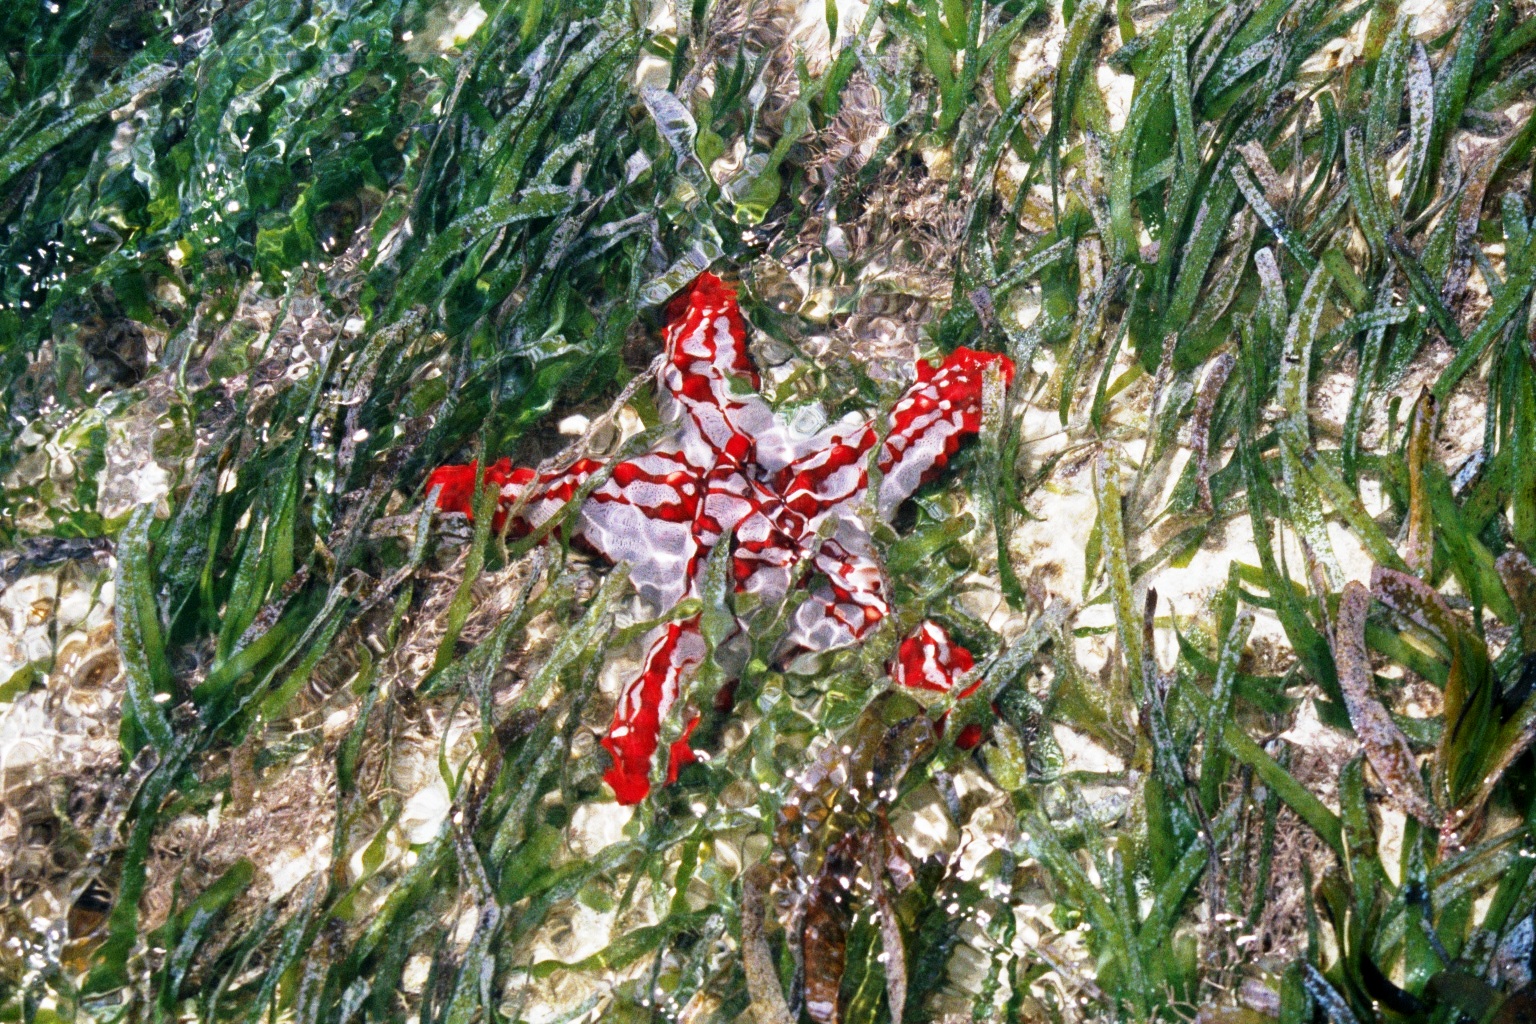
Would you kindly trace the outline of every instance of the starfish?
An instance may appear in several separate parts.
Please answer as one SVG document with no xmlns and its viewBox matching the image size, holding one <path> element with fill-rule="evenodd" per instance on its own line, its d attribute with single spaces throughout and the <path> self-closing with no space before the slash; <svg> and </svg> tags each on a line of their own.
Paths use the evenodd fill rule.
<svg viewBox="0 0 1536 1024">
<path fill-rule="evenodd" d="M 959 348 L 937 365 L 919 360 L 915 380 L 890 409 L 882 437 L 876 417 L 849 417 L 808 438 L 796 438 L 757 391 L 761 383 L 747 352 L 745 325 L 732 288 L 705 272 L 668 305 L 659 399 L 661 419 L 674 428 L 650 451 L 618 464 L 581 504 L 572 537 L 615 563 L 627 563 L 639 595 L 661 613 L 701 593 L 706 562 L 721 538 L 730 537 L 734 590 L 757 597 L 759 606 L 775 607 L 796 583 L 795 567 L 809 558 L 813 592 L 797 609 L 780 652 L 820 652 L 857 644 L 891 611 L 877 556 L 861 510 L 869 496 L 871 452 L 880 475 L 873 510 L 886 521 L 915 489 L 941 472 L 965 438 L 980 430 L 983 380 L 990 367 L 1009 382 L 1015 370 L 1006 356 Z M 659 741 L 660 723 L 708 652 L 699 615 L 663 624 L 650 633 L 642 671 L 623 688 L 604 746 L 614 761 L 605 778 L 622 804 L 639 803 L 649 792 L 650 767 Z M 540 474 L 504 459 L 485 468 L 485 486 L 499 487 L 497 525 L 516 508 L 513 530 L 526 533 L 556 515 L 604 463 L 582 458 L 562 472 Z M 889 672 L 898 685 L 948 692 L 974 665 L 973 655 L 933 622 L 926 622 L 902 642 Z M 477 463 L 440 467 L 428 477 L 442 510 L 471 514 Z M 695 714 L 669 750 L 668 783 L 696 756 L 687 741 L 699 718 Z M 981 733 L 972 725 L 956 741 L 973 746 Z M 737 620 L 743 636 L 751 624 Z"/>
</svg>

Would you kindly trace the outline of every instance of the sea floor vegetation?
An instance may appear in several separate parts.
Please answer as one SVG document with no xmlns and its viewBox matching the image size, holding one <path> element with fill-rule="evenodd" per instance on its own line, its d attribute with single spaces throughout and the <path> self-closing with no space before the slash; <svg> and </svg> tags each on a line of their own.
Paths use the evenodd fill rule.
<svg viewBox="0 0 1536 1024">
<path fill-rule="evenodd" d="M 1536 1014 L 1536 6 L 1525 0 L 17 0 L 0 14 L 0 1020 L 12 1024 L 426 1024 L 1201 1021 L 1205 1024 L 1518 1023 Z M 755 514 L 666 526 L 705 479 Z M 635 479 L 658 451 L 701 475 Z"/>
</svg>

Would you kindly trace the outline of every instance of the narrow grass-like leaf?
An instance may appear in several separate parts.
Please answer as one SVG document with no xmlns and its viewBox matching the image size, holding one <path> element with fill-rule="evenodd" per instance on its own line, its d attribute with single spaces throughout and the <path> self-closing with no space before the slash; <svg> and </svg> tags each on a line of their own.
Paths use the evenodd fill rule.
<svg viewBox="0 0 1536 1024">
<path fill-rule="evenodd" d="M 1218 656 L 1209 705 L 1205 715 L 1205 734 L 1207 738 L 1199 773 L 1201 800 L 1207 814 L 1213 814 L 1219 803 L 1226 770 L 1225 761 L 1226 753 L 1219 740 L 1231 718 L 1237 669 L 1254 623 L 1253 615 L 1245 610 L 1236 617 L 1227 636 L 1223 639 Z"/>
<path fill-rule="evenodd" d="M 1297 530 L 1323 568 L 1331 586 L 1336 586 L 1341 576 L 1327 533 L 1320 501 L 1305 470 L 1303 458 L 1311 444 L 1308 401 L 1312 350 L 1318 326 L 1328 295 L 1329 275 L 1321 264 L 1314 266 L 1285 336 L 1277 399 L 1286 414 L 1277 429 L 1281 436 L 1281 464 L 1287 502 Z"/>
<path fill-rule="evenodd" d="M 1373 692 L 1372 673 L 1365 643 L 1365 623 L 1371 600 L 1370 590 L 1357 581 L 1350 581 L 1345 587 L 1339 602 L 1335 648 L 1340 680 L 1351 722 L 1372 767 L 1385 786 L 1387 797 L 1393 804 L 1431 829 L 1438 829 L 1440 817 L 1428 798 L 1417 770 L 1417 762 L 1407 741 Z"/>
<path fill-rule="evenodd" d="M 115 610 L 117 641 L 123 656 L 125 683 L 124 716 L 121 737 L 125 750 L 131 755 L 147 742 L 163 755 L 173 745 L 173 731 L 156 694 L 168 691 L 172 677 L 166 659 L 153 582 L 149 530 L 154 521 L 154 505 L 145 505 L 136 510 L 117 541 L 116 606 Z"/>
<path fill-rule="evenodd" d="M 1147 694 L 1143 671 L 1143 652 L 1141 636 L 1141 617 L 1135 613 L 1131 576 L 1123 523 L 1118 475 L 1110 466 L 1107 459 L 1101 457 L 1096 468 L 1097 497 L 1107 559 L 1110 591 L 1116 619 L 1121 656 L 1124 662 L 1129 691 L 1138 705 L 1143 704 Z"/>
<path fill-rule="evenodd" d="M 1408 446 L 1409 507 L 1407 540 L 1404 562 L 1421 575 L 1427 575 L 1431 568 L 1434 545 L 1434 538 L 1426 476 L 1431 455 L 1439 406 L 1427 390 L 1422 393 L 1415 404 L 1410 424 Z"/>
</svg>

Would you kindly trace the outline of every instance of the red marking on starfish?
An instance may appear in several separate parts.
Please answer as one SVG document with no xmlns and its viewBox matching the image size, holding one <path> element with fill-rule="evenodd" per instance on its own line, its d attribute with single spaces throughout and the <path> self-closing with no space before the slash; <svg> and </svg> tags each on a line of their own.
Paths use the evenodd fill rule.
<svg viewBox="0 0 1536 1024">
<path fill-rule="evenodd" d="M 472 519 L 476 476 L 478 471 L 478 460 L 468 464 L 444 466 L 434 470 L 428 477 L 427 488 L 429 493 L 435 487 L 441 486 L 437 504 L 441 510 L 463 513 Z M 508 458 L 504 458 L 486 467 L 484 478 L 484 487 L 499 489 L 515 475 Z M 532 470 L 517 470 L 516 474 L 527 474 L 527 478 L 532 479 Z M 498 510 L 497 528 L 502 517 Z"/>
<path fill-rule="evenodd" d="M 785 648 L 821 651 L 860 642 L 890 611 L 872 542 L 858 510 L 868 490 L 868 457 L 878 442 L 881 481 L 876 503 L 878 515 L 889 518 L 904 499 L 943 469 L 964 439 L 980 430 L 984 376 L 993 365 L 1010 382 L 1014 368 L 1007 357 L 961 348 L 937 364 L 917 363 L 917 380 L 892 407 L 883 443 L 876 422 L 840 423 L 809 439 L 795 439 L 756 392 L 760 382 L 747 353 L 745 326 L 732 289 L 706 272 L 668 305 L 659 409 L 676 430 L 652 451 L 616 465 L 580 508 L 573 537 L 616 563 L 625 561 L 640 595 L 662 612 L 699 593 L 700 575 L 710 552 L 723 535 L 733 534 L 732 565 L 737 592 L 753 594 L 770 607 L 786 597 L 795 564 L 808 557 L 824 582 L 797 610 Z M 662 720 L 707 652 L 697 618 L 667 623 L 653 632 L 642 673 L 624 687 L 604 746 L 615 761 L 606 778 L 621 803 L 636 803 L 645 796 Z M 502 460 L 486 469 L 486 485 L 500 487 L 497 524 L 522 499 L 514 530 L 524 532 L 554 516 L 602 464 L 584 459 L 565 472 L 540 476 Z M 949 688 L 973 666 L 972 656 L 936 626 L 927 624 L 903 646 L 892 676 L 898 684 Z M 437 504 L 445 510 L 472 512 L 475 464 L 436 469 L 428 485 L 443 484 Z M 670 750 L 669 781 L 695 756 L 685 741 L 698 721 L 694 715 Z"/>
<path fill-rule="evenodd" d="M 946 630 L 932 622 L 924 622 L 913 635 L 902 642 L 891 672 L 893 679 L 900 685 L 940 692 L 949 692 L 974 666 L 974 658 L 968 649 L 953 642 Z M 971 749 L 981 740 L 982 731 L 979 725 L 973 723 L 965 725 L 955 743 L 960 749 Z M 957 695 L 962 698 L 969 696 L 980 686 L 981 680 L 977 679 Z M 938 728 L 942 731 L 945 720 L 941 717 Z"/>
<path fill-rule="evenodd" d="M 974 658 L 966 648 L 954 644 L 945 630 L 933 622 L 924 622 L 914 634 L 901 643 L 893 673 L 895 680 L 904 686 L 948 693 L 956 680 L 974 667 Z M 959 696 L 968 696 L 973 686 Z"/>
<path fill-rule="evenodd" d="M 601 743 L 609 752 L 615 764 L 605 776 L 621 804 L 637 804 L 649 791 L 649 769 L 659 741 L 660 722 L 678 696 L 683 676 L 701 664 L 707 650 L 696 618 L 667 624 L 648 652 L 641 675 L 623 691 L 611 728 Z M 681 767 L 697 759 L 687 741 L 699 721 L 696 715 L 686 725 L 681 737 L 671 745 L 667 781 L 674 782 Z"/>
<path fill-rule="evenodd" d="M 514 524 L 514 533 L 518 536 L 529 531 L 533 521 L 542 522 L 570 500 L 591 474 L 602 468 L 602 463 L 591 459 L 579 459 L 566 472 L 546 474 L 541 481 L 541 490 L 528 504 L 536 509 L 533 515 L 526 513 Z M 440 510 L 463 513 L 473 521 L 474 487 L 478 461 L 467 464 L 439 467 L 428 476 L 427 491 L 442 484 L 437 504 Z M 512 469 L 509 459 L 504 458 L 486 467 L 483 486 L 499 490 L 497 510 L 493 519 L 493 530 L 500 532 L 510 507 L 524 488 L 539 477 L 535 470 L 523 467 Z"/>
</svg>

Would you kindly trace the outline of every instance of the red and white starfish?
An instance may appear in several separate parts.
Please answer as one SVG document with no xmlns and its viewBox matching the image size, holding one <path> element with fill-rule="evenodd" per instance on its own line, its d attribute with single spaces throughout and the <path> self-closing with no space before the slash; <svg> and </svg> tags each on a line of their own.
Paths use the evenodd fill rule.
<svg viewBox="0 0 1536 1024">
<path fill-rule="evenodd" d="M 787 597 L 796 565 L 806 558 L 823 581 L 797 610 L 782 650 L 824 651 L 861 642 L 890 610 L 873 544 L 860 511 L 869 487 L 869 453 L 879 444 L 876 513 L 887 520 L 912 492 L 943 469 L 964 438 L 980 430 L 984 376 L 990 366 L 1010 381 L 1015 368 L 1005 356 L 959 348 L 936 366 L 919 360 L 916 380 L 891 408 L 883 440 L 875 419 L 844 420 L 807 439 L 796 438 L 757 392 L 760 383 L 747 352 L 745 327 L 732 289 L 706 272 L 669 304 L 659 402 L 662 419 L 676 428 L 651 451 L 617 465 L 581 506 L 573 537 L 616 563 L 628 563 L 636 589 L 659 613 L 700 594 L 708 555 L 723 536 L 731 535 L 735 590 L 771 608 Z M 658 743 L 660 722 L 708 651 L 698 616 L 661 625 L 650 635 L 643 670 L 623 691 L 604 745 L 614 760 L 605 777 L 621 803 L 636 804 L 648 794 L 650 765 Z M 512 528 L 526 532 L 553 517 L 603 463 L 584 458 L 563 472 L 541 476 L 504 459 L 485 470 L 486 486 L 498 486 L 501 517 L 532 487 Z M 974 666 L 971 654 L 930 621 L 901 644 L 890 674 L 898 684 L 946 692 Z M 429 479 L 443 510 L 471 513 L 476 465 L 439 467 Z M 671 747 L 668 781 L 696 757 L 687 742 L 698 716 Z M 973 726 L 959 737 L 963 747 L 980 739 Z"/>
</svg>

